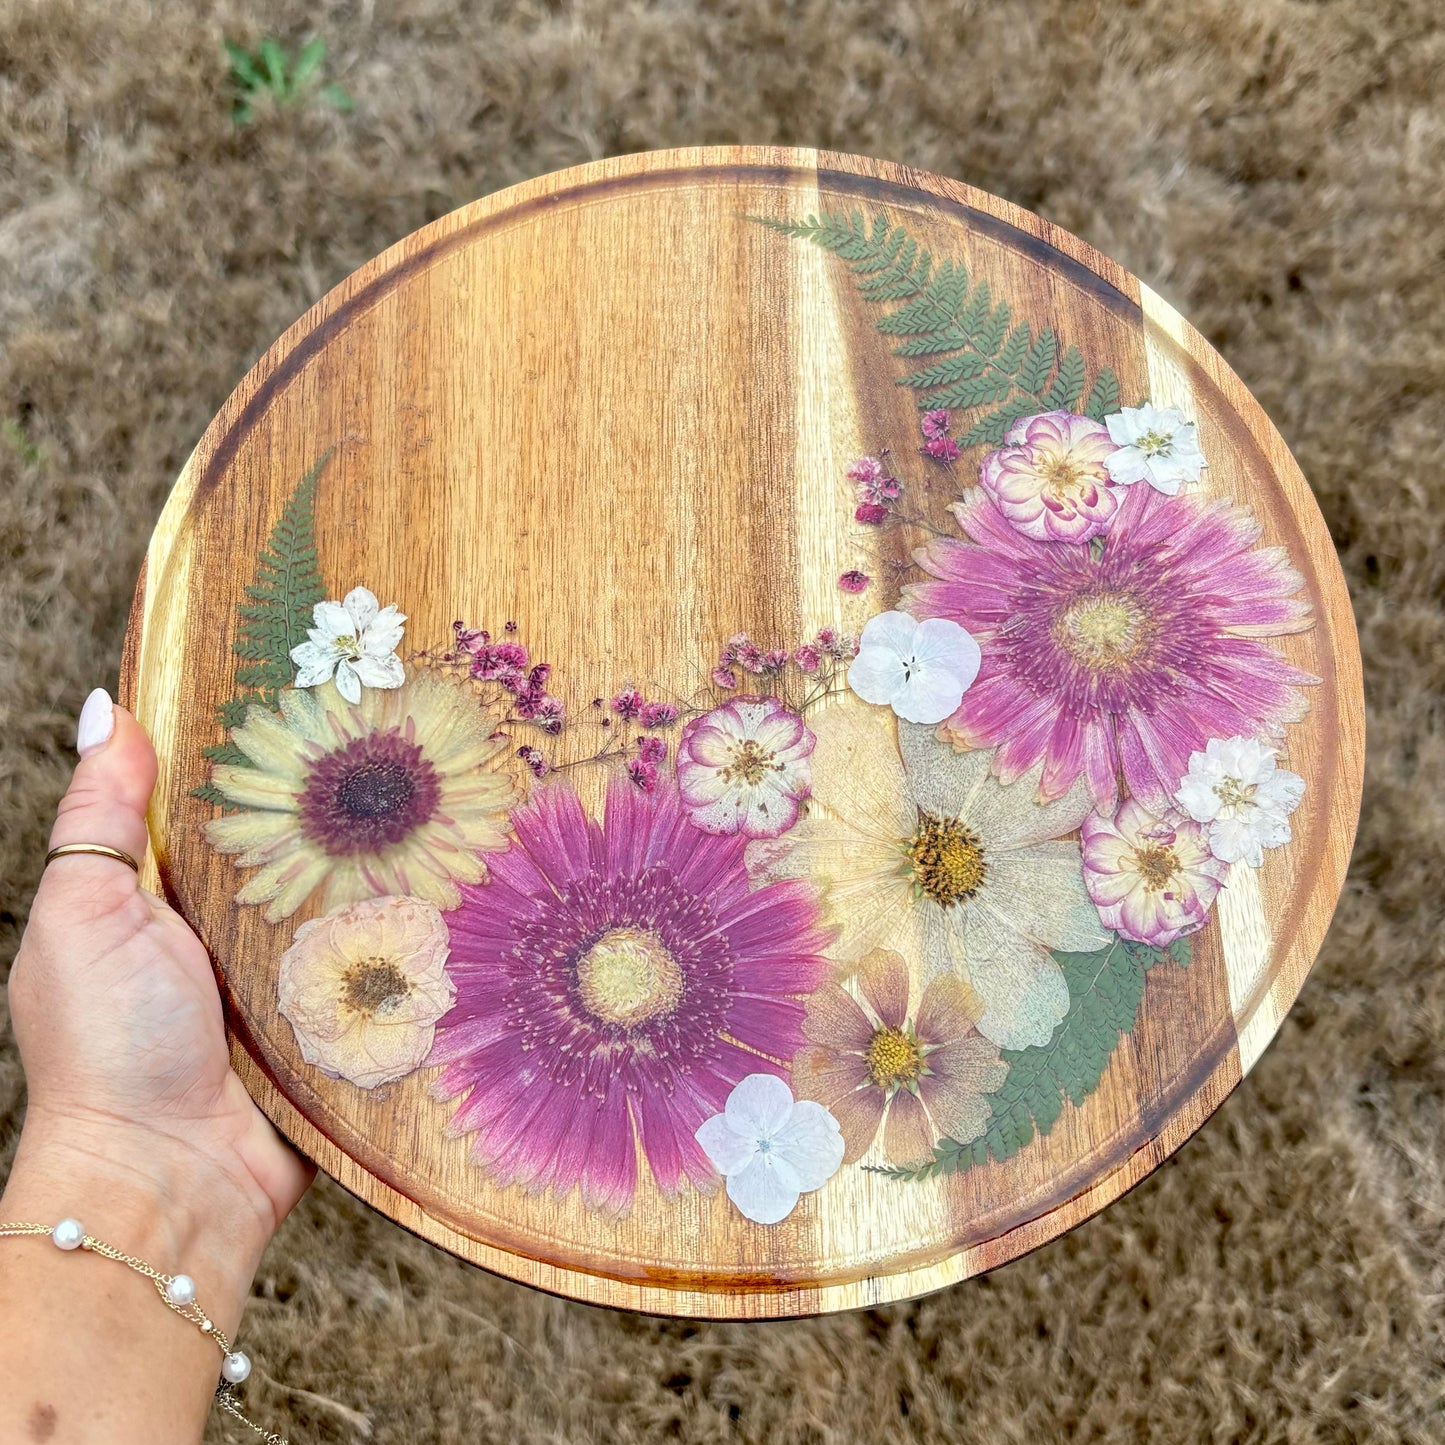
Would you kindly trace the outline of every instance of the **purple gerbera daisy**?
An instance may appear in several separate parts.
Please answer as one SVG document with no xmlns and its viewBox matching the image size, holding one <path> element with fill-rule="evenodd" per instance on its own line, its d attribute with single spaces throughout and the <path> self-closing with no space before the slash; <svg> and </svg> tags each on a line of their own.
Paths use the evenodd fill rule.
<svg viewBox="0 0 1445 1445">
<path fill-rule="evenodd" d="M 952 509 L 969 540 L 940 539 L 918 553 L 920 563 L 935 579 L 906 588 L 906 604 L 920 618 L 940 616 L 958 621 L 982 646 L 980 674 L 944 727 L 963 746 L 995 749 L 993 768 L 1009 783 L 1042 761 L 1041 794 L 1060 798 L 1084 772 L 1100 810 L 1111 811 L 1121 773 L 1129 793 L 1157 813 L 1167 809 L 1191 756 L 1212 737 L 1272 735 L 1307 709 L 1298 687 L 1319 681 L 1289 665 L 1264 639 L 1309 627 L 1309 605 L 1294 595 L 1304 584 L 1279 547 L 1256 547 L 1261 528 L 1248 513 L 1232 505 L 1138 487 L 1122 501 L 1103 544 L 1081 545 L 1036 541 L 1020 534 L 982 490 Z"/>
<path fill-rule="evenodd" d="M 803 999 L 827 975 L 826 944 L 811 886 L 791 880 L 752 888 L 744 863 L 745 837 L 710 835 L 691 825 L 672 784 L 646 792 L 614 779 L 601 826 L 587 818 L 574 792 L 561 785 L 544 787 L 513 818 L 514 842 L 493 860 L 488 886 L 465 890 L 461 909 L 449 915 L 456 1004 L 440 1023 L 431 1063 L 446 1065 L 435 1086 L 442 1097 L 462 1096 L 451 1127 L 473 1137 L 473 1156 L 500 1182 L 565 1193 L 578 1186 L 587 1205 L 622 1213 L 631 1203 L 638 1175 L 638 1147 L 660 1189 L 675 1194 L 684 1178 L 711 1189 L 717 1174 L 694 1136 L 746 1075 L 767 1071 L 786 1077 L 787 1063 L 802 1043 Z"/>
</svg>

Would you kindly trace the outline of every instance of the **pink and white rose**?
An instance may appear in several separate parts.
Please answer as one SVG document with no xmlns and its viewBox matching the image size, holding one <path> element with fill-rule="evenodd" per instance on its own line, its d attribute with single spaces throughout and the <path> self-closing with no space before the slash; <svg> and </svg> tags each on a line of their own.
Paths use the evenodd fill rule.
<svg viewBox="0 0 1445 1445">
<path fill-rule="evenodd" d="M 1156 817 L 1132 799 L 1125 802 L 1113 818 L 1094 813 L 1084 820 L 1081 830 L 1084 882 L 1105 926 L 1131 940 L 1160 948 L 1201 928 L 1229 869 L 1212 854 L 1204 828 L 1190 819 Z"/>
<path fill-rule="evenodd" d="M 777 838 L 797 821 L 800 800 L 810 794 L 810 758 L 816 740 L 801 718 L 770 697 L 741 696 L 688 723 L 678 745 L 676 770 L 682 800 L 694 825 L 709 833 L 760 838 Z"/>
<path fill-rule="evenodd" d="M 1025 536 L 1038 541 L 1084 542 L 1105 532 L 1119 504 L 1106 464 L 1117 448 L 1104 424 L 1067 411 L 1053 411 L 1017 420 L 1007 435 L 1005 447 L 985 455 L 980 467 L 980 484 L 1012 525 Z"/>
</svg>

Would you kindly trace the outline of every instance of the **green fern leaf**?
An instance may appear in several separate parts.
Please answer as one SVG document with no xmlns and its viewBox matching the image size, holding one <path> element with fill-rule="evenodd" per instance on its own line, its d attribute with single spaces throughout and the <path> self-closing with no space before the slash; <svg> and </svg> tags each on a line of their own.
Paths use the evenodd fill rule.
<svg viewBox="0 0 1445 1445">
<path fill-rule="evenodd" d="M 980 352 L 991 357 L 998 354 L 1007 334 L 1011 315 L 1010 307 L 1006 301 L 1001 301 L 994 309 L 992 315 L 977 337 L 977 344 Z"/>
<path fill-rule="evenodd" d="M 990 317 L 993 309 L 992 299 L 988 282 L 986 280 L 979 283 L 958 321 L 959 328 L 969 339 L 976 339 Z"/>
<path fill-rule="evenodd" d="M 1014 422 L 1036 410 L 1037 402 L 1032 396 L 1015 399 L 989 413 L 976 422 L 960 440 L 959 445 L 964 449 L 979 445 L 998 446 L 1002 444 Z"/>
<path fill-rule="evenodd" d="M 1105 417 L 1119 410 L 1120 388 L 1118 378 L 1110 368 L 1104 366 L 1098 374 L 1084 406 L 1084 414 L 1097 421 L 1102 421 Z"/>
<path fill-rule="evenodd" d="M 1044 397 L 1044 404 L 1051 410 L 1072 408 L 1082 394 L 1085 381 L 1085 365 L 1083 356 L 1077 347 L 1070 346 L 1059 364 L 1058 372 Z"/>
<path fill-rule="evenodd" d="M 893 349 L 893 354 L 902 357 L 914 357 L 954 351 L 958 348 L 957 334 L 950 330 L 942 330 L 915 336 Z"/>
<path fill-rule="evenodd" d="M 274 710 L 278 693 L 295 677 L 290 650 L 305 639 L 316 604 L 327 596 L 319 569 L 315 539 L 315 492 L 320 477 L 331 455 L 329 449 L 296 485 L 258 558 L 254 581 L 244 588 L 247 601 L 237 606 L 238 627 L 231 648 L 238 661 L 235 672 L 236 696 L 217 706 L 217 723 L 228 732 L 243 723 L 248 708 L 255 703 Z M 210 762 L 252 767 L 252 762 L 230 739 L 201 749 Z M 193 796 L 224 804 L 226 799 L 208 783 L 193 791 Z"/>
<path fill-rule="evenodd" d="M 984 375 L 962 380 L 938 392 L 920 398 L 918 404 L 921 410 L 941 407 L 952 409 L 962 409 L 1004 400 L 1011 393 L 1012 386 L 1008 378 L 989 372 Z M 1012 422 L 1011 416 L 1003 429 Z"/>
<path fill-rule="evenodd" d="M 1054 366 L 1057 350 L 1056 339 L 1052 330 L 1046 327 L 1031 345 L 1020 366 L 1018 374 L 1018 385 L 1036 398 L 1040 397 L 1046 382 Z"/>
<path fill-rule="evenodd" d="M 976 377 L 989 367 L 988 358 L 969 352 L 958 352 L 947 359 L 912 373 L 898 380 L 896 384 L 915 388 L 939 386 L 962 379 Z"/>
<path fill-rule="evenodd" d="M 875 319 L 880 333 L 900 339 L 893 352 L 903 358 L 936 357 L 943 359 L 907 375 L 900 383 L 920 391 L 919 407 L 988 408 L 959 438 L 962 447 L 1000 444 L 1014 420 L 1035 410 L 1077 407 L 1087 381 L 1087 366 L 1079 347 L 1066 347 L 1060 360 L 1060 346 L 1051 328 L 1036 330 L 1026 321 L 1012 326 L 1012 308 L 1005 299 L 995 302 L 987 279 L 973 285 L 965 268 L 949 257 L 936 264 L 904 227 L 879 211 L 868 225 L 857 210 L 848 216 L 825 213 L 799 221 L 751 218 L 777 232 L 830 249 L 850 264 L 859 295 L 877 305 L 898 303 Z M 1090 416 L 1101 416 L 1118 404 L 1118 380 L 1108 368 L 1099 370 L 1085 408 Z"/>
<path fill-rule="evenodd" d="M 1029 323 L 1023 322 L 1011 332 L 997 359 L 996 364 L 1000 370 L 1011 376 L 1015 376 L 1032 344 L 1032 331 Z"/>
</svg>

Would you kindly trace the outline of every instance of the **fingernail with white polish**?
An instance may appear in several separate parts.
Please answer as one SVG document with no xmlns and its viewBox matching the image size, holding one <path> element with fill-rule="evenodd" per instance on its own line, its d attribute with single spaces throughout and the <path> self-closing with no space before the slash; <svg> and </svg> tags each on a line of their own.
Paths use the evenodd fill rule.
<svg viewBox="0 0 1445 1445">
<path fill-rule="evenodd" d="M 114 730 L 114 716 L 112 699 L 104 688 L 96 688 L 89 694 L 80 713 L 77 730 L 76 747 L 81 758 L 89 757 L 108 742 Z"/>
</svg>

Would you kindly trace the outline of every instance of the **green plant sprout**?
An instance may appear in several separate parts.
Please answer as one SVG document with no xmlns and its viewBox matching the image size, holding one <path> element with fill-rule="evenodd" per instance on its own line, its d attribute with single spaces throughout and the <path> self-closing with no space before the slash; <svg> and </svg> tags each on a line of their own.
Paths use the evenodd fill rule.
<svg viewBox="0 0 1445 1445">
<path fill-rule="evenodd" d="M 0 426 L 0 432 L 8 444 L 16 451 L 27 466 L 36 466 L 42 459 L 42 449 L 29 438 L 22 423 L 12 418 L 4 421 Z"/>
<path fill-rule="evenodd" d="M 257 51 L 252 52 L 229 40 L 223 45 L 230 64 L 230 77 L 237 94 L 232 118 L 239 126 L 254 119 L 256 101 L 267 95 L 276 106 L 291 106 L 313 95 L 343 112 L 352 110 L 355 104 L 349 94 L 336 82 L 317 86 L 326 51 L 326 43 L 318 37 L 309 41 L 292 57 L 278 40 L 269 36 L 262 40 Z"/>
</svg>

